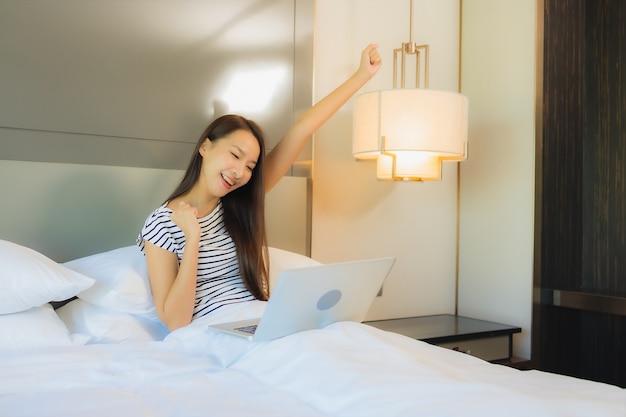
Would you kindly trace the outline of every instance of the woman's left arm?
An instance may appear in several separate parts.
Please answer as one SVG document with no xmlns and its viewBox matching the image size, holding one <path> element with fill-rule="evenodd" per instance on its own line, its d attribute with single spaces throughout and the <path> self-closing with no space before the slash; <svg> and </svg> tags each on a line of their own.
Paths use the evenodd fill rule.
<svg viewBox="0 0 626 417">
<path fill-rule="evenodd" d="M 370 44 L 363 50 L 359 67 L 355 73 L 342 84 L 305 112 L 295 123 L 285 135 L 266 157 L 264 171 L 266 193 L 283 177 L 302 150 L 313 133 L 331 117 L 365 84 L 375 75 L 382 63 L 380 56 L 377 50 L 378 45 Z"/>
</svg>

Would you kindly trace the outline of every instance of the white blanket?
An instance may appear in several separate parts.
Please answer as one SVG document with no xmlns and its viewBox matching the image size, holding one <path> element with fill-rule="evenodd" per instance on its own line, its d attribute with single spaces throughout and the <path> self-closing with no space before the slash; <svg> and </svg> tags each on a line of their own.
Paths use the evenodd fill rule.
<svg viewBox="0 0 626 417">
<path fill-rule="evenodd" d="M 253 414 L 257 416 L 298 415 L 307 416 L 321 416 L 325 415 L 288 394 L 276 390 L 237 370 L 223 369 L 211 361 L 209 357 L 188 355 L 169 350 L 157 342 L 150 342 L 35 349 L 25 352 L 6 352 L 0 360 L 0 417 L 62 416 L 66 417 L 155 416 L 243 416 Z"/>
<path fill-rule="evenodd" d="M 357 323 L 338 323 L 321 330 L 304 332 L 267 343 L 250 343 L 212 331 L 202 333 L 202 337 L 193 339 L 197 347 L 200 338 L 207 345 L 230 346 L 215 360 L 232 369 L 239 370 L 326 413 L 335 416 L 413 416 L 417 415 L 508 416 L 626 416 L 626 390 L 603 384 L 537 371 L 522 371 L 499 365 L 495 365 L 470 356 Z M 193 332 L 193 326 L 183 331 Z"/>
<path fill-rule="evenodd" d="M 603 384 L 536 371 L 520 371 L 503 366 L 490 364 L 479 359 L 356 323 L 337 323 L 321 330 L 304 332 L 266 343 L 254 343 L 207 329 L 207 318 L 171 333 L 164 341 L 42 348 L 3 352 L 0 356 L 0 417 L 39 416 L 234 416 L 522 416 L 589 416 L 626 417 L 626 390 Z"/>
</svg>

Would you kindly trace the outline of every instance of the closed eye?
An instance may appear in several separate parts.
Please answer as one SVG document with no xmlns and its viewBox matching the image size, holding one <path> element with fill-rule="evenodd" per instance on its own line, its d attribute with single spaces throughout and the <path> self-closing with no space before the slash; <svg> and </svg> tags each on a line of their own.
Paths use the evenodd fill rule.
<svg viewBox="0 0 626 417">
<path fill-rule="evenodd" d="M 247 165 L 246 168 L 252 173 L 256 166 L 256 164 L 252 165 Z M 234 152 L 230 152 L 234 159 L 239 160 L 241 159 L 239 155 L 238 155 Z"/>
</svg>

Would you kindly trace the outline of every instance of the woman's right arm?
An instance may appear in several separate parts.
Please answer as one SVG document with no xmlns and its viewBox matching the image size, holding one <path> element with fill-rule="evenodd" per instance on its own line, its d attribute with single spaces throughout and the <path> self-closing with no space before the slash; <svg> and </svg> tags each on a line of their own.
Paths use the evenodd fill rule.
<svg viewBox="0 0 626 417">
<path fill-rule="evenodd" d="M 156 310 L 160 319 L 171 331 L 187 325 L 191 322 L 195 300 L 195 293 L 198 252 L 186 249 L 179 268 L 177 256 L 175 254 L 146 241 L 145 250 L 149 278 Z"/>
<path fill-rule="evenodd" d="M 186 241 L 182 259 L 179 266 L 177 255 L 145 240 L 145 252 L 149 278 L 156 310 L 159 317 L 170 331 L 187 325 L 191 322 L 195 303 L 197 271 L 198 267 L 198 252 L 200 236 L 200 232 L 195 209 L 183 203 L 172 214 L 172 220 L 179 225 L 185 234 Z"/>
</svg>

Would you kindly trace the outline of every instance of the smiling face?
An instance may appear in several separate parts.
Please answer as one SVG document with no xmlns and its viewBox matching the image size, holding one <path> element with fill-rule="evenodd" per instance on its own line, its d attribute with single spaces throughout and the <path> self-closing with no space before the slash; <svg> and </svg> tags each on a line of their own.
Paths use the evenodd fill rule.
<svg viewBox="0 0 626 417">
<path fill-rule="evenodd" d="M 258 141 L 251 132 L 244 130 L 236 130 L 229 134 L 213 141 L 206 139 L 199 149 L 199 153 L 203 158 L 199 181 L 199 185 L 209 192 L 212 197 L 220 198 L 228 193 L 245 185 L 250 181 L 260 155 L 260 147 Z"/>
</svg>

